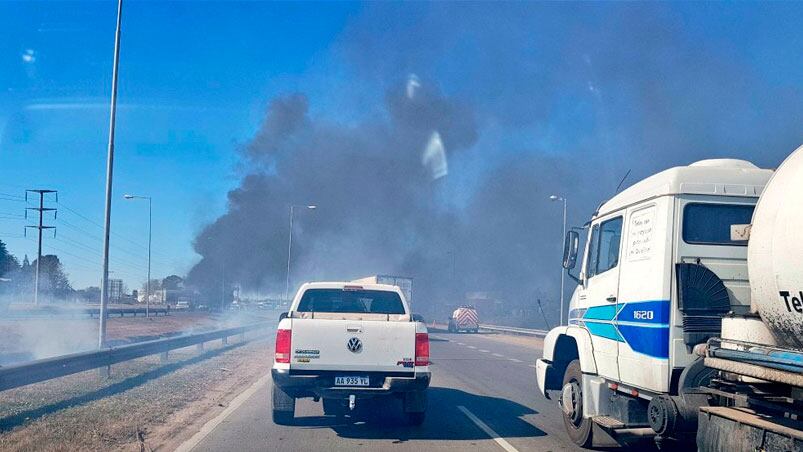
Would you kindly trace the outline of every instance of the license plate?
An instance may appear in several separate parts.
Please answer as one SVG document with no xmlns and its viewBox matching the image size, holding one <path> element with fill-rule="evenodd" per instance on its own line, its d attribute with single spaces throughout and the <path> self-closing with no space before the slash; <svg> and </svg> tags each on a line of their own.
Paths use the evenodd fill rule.
<svg viewBox="0 0 803 452">
<path fill-rule="evenodd" d="M 369 386 L 369 377 L 365 376 L 336 376 L 335 379 L 335 386 Z"/>
</svg>

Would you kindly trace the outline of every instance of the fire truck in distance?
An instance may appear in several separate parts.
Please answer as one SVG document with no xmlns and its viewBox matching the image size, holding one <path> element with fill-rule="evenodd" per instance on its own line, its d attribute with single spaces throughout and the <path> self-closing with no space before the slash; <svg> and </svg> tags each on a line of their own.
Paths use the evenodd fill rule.
<svg viewBox="0 0 803 452">
<path fill-rule="evenodd" d="M 449 320 L 448 329 L 449 332 L 456 333 L 464 331 L 477 333 L 479 328 L 478 316 L 477 311 L 473 306 L 465 305 L 456 309 L 452 314 Z"/>
</svg>

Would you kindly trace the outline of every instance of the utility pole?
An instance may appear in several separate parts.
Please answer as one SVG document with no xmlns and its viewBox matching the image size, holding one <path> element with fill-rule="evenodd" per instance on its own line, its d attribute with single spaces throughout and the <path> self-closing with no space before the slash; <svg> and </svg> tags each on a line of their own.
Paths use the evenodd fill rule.
<svg viewBox="0 0 803 452">
<path fill-rule="evenodd" d="M 114 145 L 116 116 L 118 73 L 121 30 L 122 0 L 118 0 L 113 63 L 109 135 L 107 151 L 104 226 L 103 257 L 103 266 L 101 290 L 101 302 L 99 318 L 99 349 L 105 346 L 108 297 L 109 252 L 110 236 L 111 204 L 112 198 L 113 176 Z"/>
<path fill-rule="evenodd" d="M 58 195 L 56 190 L 44 189 L 30 189 L 26 191 L 25 201 L 28 201 L 28 193 L 38 193 L 39 197 L 39 207 L 26 207 L 25 217 L 27 220 L 27 210 L 33 210 L 38 211 L 38 226 L 28 225 L 25 226 L 26 236 L 28 227 L 38 229 L 38 240 L 37 261 L 35 273 L 34 304 L 39 305 L 38 301 L 40 282 L 40 272 L 42 253 L 42 235 L 44 229 L 53 229 L 55 238 L 55 226 L 47 226 L 43 224 L 43 214 L 48 211 L 54 211 L 54 219 L 57 209 L 44 207 L 44 196 L 51 193 L 55 194 L 56 202 L 58 202 Z"/>
<path fill-rule="evenodd" d="M 225 284 L 225 261 L 223 261 L 221 265 L 221 291 L 220 312 L 222 313 L 223 311 L 226 291 Z M 211 308 L 211 303 L 210 305 L 210 310 Z"/>
</svg>

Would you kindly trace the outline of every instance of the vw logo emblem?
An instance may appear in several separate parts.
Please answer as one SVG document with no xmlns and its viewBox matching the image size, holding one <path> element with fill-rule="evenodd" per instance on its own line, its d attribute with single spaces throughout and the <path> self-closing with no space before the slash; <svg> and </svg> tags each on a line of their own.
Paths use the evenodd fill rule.
<svg viewBox="0 0 803 452">
<path fill-rule="evenodd" d="M 353 338 L 349 339 L 346 345 L 349 350 L 354 353 L 358 353 L 361 352 L 362 348 L 362 343 L 360 339 L 356 337 L 351 337 Z"/>
</svg>

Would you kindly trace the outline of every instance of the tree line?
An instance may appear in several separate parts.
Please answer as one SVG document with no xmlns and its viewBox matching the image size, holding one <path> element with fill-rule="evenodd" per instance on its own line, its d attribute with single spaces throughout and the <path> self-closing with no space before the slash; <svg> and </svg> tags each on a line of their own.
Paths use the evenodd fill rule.
<svg viewBox="0 0 803 452">
<path fill-rule="evenodd" d="M 35 258 L 31 263 L 26 254 L 21 261 L 9 252 L 5 243 L 0 240 L 0 295 L 13 295 L 32 294 L 34 290 L 36 266 L 37 262 Z M 40 295 L 54 299 L 65 299 L 74 292 L 68 277 L 57 255 L 42 255 L 40 267 L 40 281 L 39 285 Z"/>
</svg>

